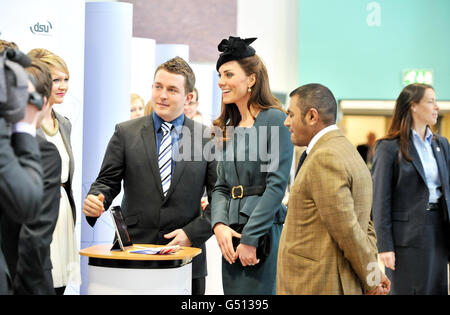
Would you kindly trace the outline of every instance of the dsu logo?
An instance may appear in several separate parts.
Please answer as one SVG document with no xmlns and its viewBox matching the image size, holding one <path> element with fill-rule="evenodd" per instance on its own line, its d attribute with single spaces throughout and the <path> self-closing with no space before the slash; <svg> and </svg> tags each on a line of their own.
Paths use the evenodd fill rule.
<svg viewBox="0 0 450 315">
<path fill-rule="evenodd" d="M 51 23 L 48 21 L 47 20 L 47 24 L 40 24 L 39 22 L 34 25 L 35 26 L 30 26 L 30 30 L 33 34 L 38 35 L 51 35 L 49 34 L 52 29 L 53 28 Z"/>
</svg>

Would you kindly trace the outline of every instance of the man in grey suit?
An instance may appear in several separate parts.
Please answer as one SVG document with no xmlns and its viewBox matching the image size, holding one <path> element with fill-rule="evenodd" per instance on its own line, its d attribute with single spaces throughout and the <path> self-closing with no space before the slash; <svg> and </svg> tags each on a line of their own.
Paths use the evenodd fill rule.
<svg viewBox="0 0 450 315">
<path fill-rule="evenodd" d="M 51 270 L 52 266 L 50 259 L 50 247 L 59 212 L 61 177 L 61 159 L 56 146 L 49 142 L 37 132 L 36 139 L 40 150 L 44 184 L 44 192 L 43 197 L 40 201 L 40 207 L 39 214 L 35 219 L 24 224 L 19 224 L 7 218 L 2 221 L 2 235 L 3 241 L 2 248 L 5 254 L 13 284 L 14 294 L 26 294 L 51 295 L 55 294 Z M 25 69 L 34 79 L 36 91 L 42 96 L 43 106 L 39 116 L 39 123 L 51 109 L 48 101 L 52 90 L 52 78 L 51 73 L 47 66 L 37 60 L 33 60 L 31 66 Z"/>
<path fill-rule="evenodd" d="M 38 215 L 43 192 L 43 178 L 39 148 L 34 135 L 40 111 L 38 105 L 33 103 L 38 99 L 35 97 L 29 99 L 23 119 L 17 123 L 13 124 L 12 131 L 5 118 L 8 108 L 2 104 L 0 108 L 0 226 L 0 244 L 4 244 L 2 237 L 3 233 L 2 229 L 6 220 L 11 220 L 20 224 L 32 221 Z M 2 250 L 0 250 L 0 294 L 12 294 L 12 289 L 11 276 Z M 26 84 L 27 80 L 23 73 L 20 77 L 17 72 L 16 84 L 20 87 L 21 83 Z M 36 96 L 34 87 L 30 81 L 28 81 L 28 92 Z M 0 45 L 0 51 L 4 51 L 2 45 Z"/>
<path fill-rule="evenodd" d="M 209 205 L 203 212 L 201 208 L 201 198 L 206 187 L 209 199 L 216 180 L 216 162 L 204 153 L 205 146 L 210 145 L 210 137 L 203 126 L 184 116 L 184 106 L 190 102 L 193 96 L 192 92 L 195 84 L 195 76 L 189 65 L 181 57 L 176 57 L 157 67 L 152 88 L 152 99 L 155 111 L 150 115 L 118 124 L 108 145 L 98 178 L 92 185 L 83 205 L 83 212 L 92 227 L 96 220 L 110 205 L 121 189 L 121 181 L 124 181 L 124 195 L 121 206 L 132 241 L 136 243 L 163 244 L 202 247 L 202 254 L 193 260 L 193 273 L 192 294 L 205 294 L 206 260 L 205 242 L 212 235 L 210 223 L 210 212 Z"/>
</svg>

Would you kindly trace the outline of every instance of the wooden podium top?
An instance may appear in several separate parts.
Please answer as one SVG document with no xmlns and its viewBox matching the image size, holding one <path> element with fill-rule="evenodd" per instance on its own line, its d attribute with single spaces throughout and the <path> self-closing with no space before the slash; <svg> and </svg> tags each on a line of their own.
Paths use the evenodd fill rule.
<svg viewBox="0 0 450 315">
<path fill-rule="evenodd" d="M 176 252 L 172 254 L 162 255 L 150 255 L 133 253 L 129 253 L 129 251 L 139 250 L 143 247 L 151 248 L 158 247 L 164 247 L 161 245 L 139 244 L 134 244 L 131 248 L 124 251 L 110 251 L 112 244 L 99 244 L 91 247 L 80 250 L 80 255 L 95 258 L 107 259 L 130 260 L 177 260 L 192 259 L 198 255 L 203 251 L 199 248 L 187 247 L 182 247 Z"/>
<path fill-rule="evenodd" d="M 80 250 L 80 255 L 89 257 L 89 265 L 104 267 L 127 268 L 173 268 L 182 266 L 191 262 L 193 258 L 202 253 L 202 250 L 198 248 L 188 247 L 182 247 L 176 252 L 172 254 L 160 255 L 150 255 L 133 253 L 129 253 L 129 251 L 139 250 L 143 247 L 149 248 L 154 247 L 162 247 L 162 245 L 140 244 L 135 244 L 130 248 L 124 251 L 110 251 L 112 244 L 101 244 Z"/>
</svg>

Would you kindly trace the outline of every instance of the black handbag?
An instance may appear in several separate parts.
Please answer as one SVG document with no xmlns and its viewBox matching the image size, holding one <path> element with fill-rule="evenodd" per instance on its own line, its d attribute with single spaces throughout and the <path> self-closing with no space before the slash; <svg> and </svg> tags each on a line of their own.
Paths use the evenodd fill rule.
<svg viewBox="0 0 450 315">
<path fill-rule="evenodd" d="M 256 257 L 260 260 L 259 263 L 263 263 L 271 253 L 272 242 L 272 238 L 270 230 L 269 232 L 265 234 L 261 237 L 259 238 L 258 245 L 256 251 Z M 241 234 L 243 229 L 245 225 L 243 224 L 237 224 L 239 225 L 234 225 L 230 226 L 232 229 Z M 237 247 L 240 243 L 240 239 L 236 237 L 233 237 L 232 240 L 234 250 L 236 251 Z"/>
</svg>

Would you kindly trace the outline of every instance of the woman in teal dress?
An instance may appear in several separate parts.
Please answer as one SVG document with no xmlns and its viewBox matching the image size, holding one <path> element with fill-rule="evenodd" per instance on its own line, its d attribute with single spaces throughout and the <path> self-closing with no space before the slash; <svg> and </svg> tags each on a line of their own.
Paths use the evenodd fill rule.
<svg viewBox="0 0 450 315">
<path fill-rule="evenodd" d="M 218 164 L 217 172 L 218 178 L 212 195 L 211 214 L 212 227 L 223 256 L 222 265 L 223 288 L 225 294 L 275 294 L 278 244 L 287 209 L 282 203 L 291 169 L 293 150 L 289 130 L 283 125 L 286 115 L 280 103 L 271 93 L 266 67 L 250 45 L 255 39 L 243 39 L 231 37 L 222 41 L 219 46 L 220 55 L 216 67 L 219 73 L 219 86 L 222 91 L 222 112 L 219 118 L 214 121 L 216 139 L 223 150 L 223 158 Z"/>
</svg>

